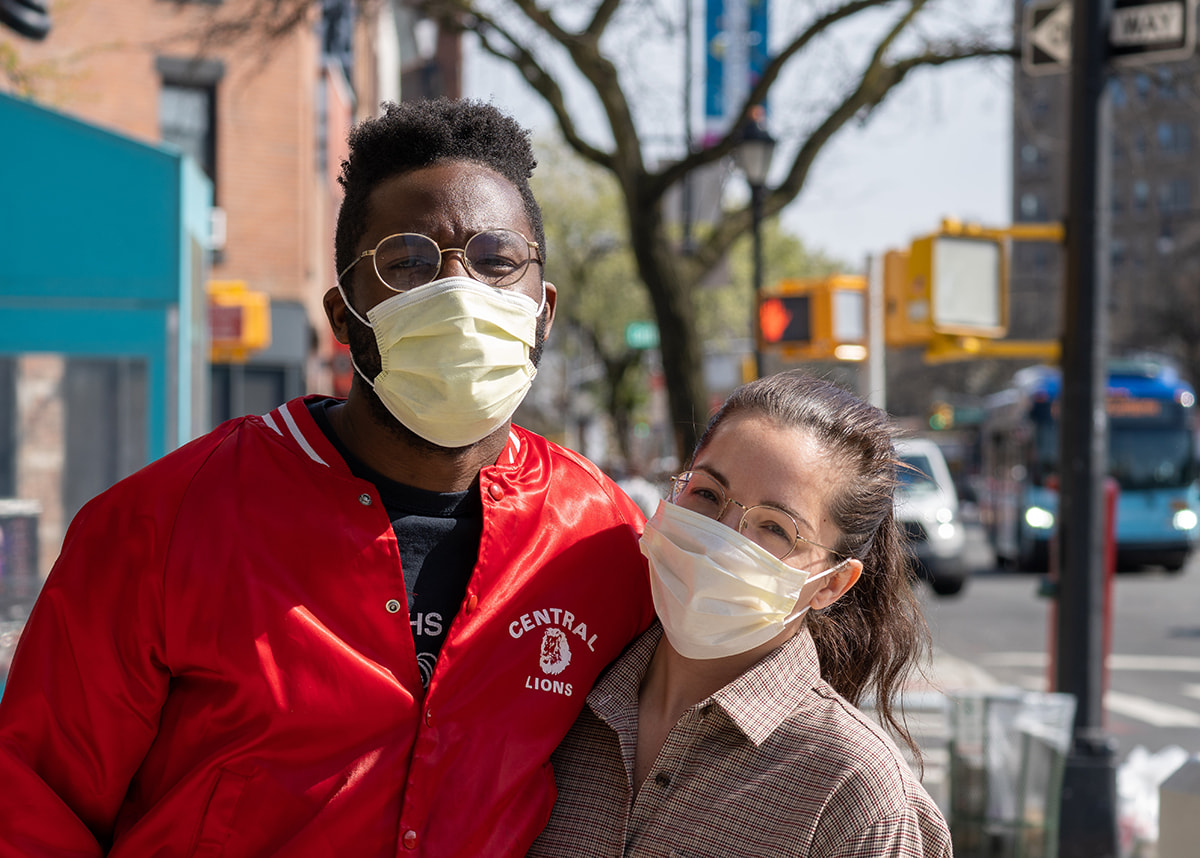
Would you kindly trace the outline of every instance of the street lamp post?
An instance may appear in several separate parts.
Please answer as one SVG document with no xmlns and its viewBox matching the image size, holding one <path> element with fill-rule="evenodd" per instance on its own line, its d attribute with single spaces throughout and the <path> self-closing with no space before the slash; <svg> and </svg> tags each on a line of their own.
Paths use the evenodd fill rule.
<svg viewBox="0 0 1200 858">
<path fill-rule="evenodd" d="M 755 338 L 755 365 L 756 377 L 763 377 L 763 357 L 761 347 L 761 327 L 758 311 L 763 283 L 763 263 L 762 230 L 763 204 L 767 178 L 776 142 L 759 118 L 748 120 L 741 134 L 741 141 L 733 152 L 734 161 L 745 177 L 750 189 L 751 199 L 753 254 L 753 303 L 752 312 Z"/>
</svg>

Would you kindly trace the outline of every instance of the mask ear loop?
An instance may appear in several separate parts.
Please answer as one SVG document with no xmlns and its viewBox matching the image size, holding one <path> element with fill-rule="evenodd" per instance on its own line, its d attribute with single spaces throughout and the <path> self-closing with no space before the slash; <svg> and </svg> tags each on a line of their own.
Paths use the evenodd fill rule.
<svg viewBox="0 0 1200 858">
<path fill-rule="evenodd" d="M 339 279 L 335 284 L 343 300 L 343 303 L 353 316 L 373 331 L 373 326 L 356 311 L 348 298 Z M 374 390 L 375 386 L 374 382 L 368 378 L 358 365 L 351 354 L 350 359 L 351 365 L 360 378 Z"/>
<path fill-rule="evenodd" d="M 844 558 L 843 560 L 826 570 L 814 576 L 810 576 L 805 582 L 805 586 L 813 582 L 831 575 L 846 564 L 852 558 Z M 785 620 L 785 625 L 794 621 L 812 609 L 811 602 L 810 604 L 788 616 Z"/>
<path fill-rule="evenodd" d="M 343 303 L 353 316 L 369 328 L 373 328 L 370 322 L 357 312 L 348 298 L 339 279 L 335 284 L 343 300 Z"/>
</svg>

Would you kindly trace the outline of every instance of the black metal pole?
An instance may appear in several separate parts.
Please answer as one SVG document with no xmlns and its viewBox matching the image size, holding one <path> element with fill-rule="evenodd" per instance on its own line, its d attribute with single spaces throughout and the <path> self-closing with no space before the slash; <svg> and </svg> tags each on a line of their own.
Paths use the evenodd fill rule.
<svg viewBox="0 0 1200 858">
<path fill-rule="evenodd" d="M 1076 709 L 1072 742 L 1065 762 L 1059 830 L 1059 858 L 1117 858 L 1115 742 L 1103 731 L 1103 482 L 1107 465 L 1107 421 L 1105 407 L 1107 368 L 1106 269 L 1098 264 L 1098 253 L 1107 247 L 1107 235 L 1101 235 L 1099 209 L 1108 203 L 1097 190 L 1108 185 L 1101 176 L 1100 144 L 1108 131 L 1101 112 L 1107 57 L 1107 30 L 1113 0 L 1074 0 L 1071 42 L 1070 112 L 1066 280 L 1062 350 L 1061 451 L 1058 543 L 1060 578 L 1055 666 L 1055 689 L 1075 695 Z"/>
<path fill-rule="evenodd" d="M 763 282 L 763 258 L 762 235 L 763 198 L 764 186 L 757 184 L 751 184 L 752 235 L 753 239 L 753 305 L 752 310 L 754 321 L 755 374 L 758 379 L 764 376 L 764 365 L 762 349 L 761 324 L 759 312 Z"/>
</svg>

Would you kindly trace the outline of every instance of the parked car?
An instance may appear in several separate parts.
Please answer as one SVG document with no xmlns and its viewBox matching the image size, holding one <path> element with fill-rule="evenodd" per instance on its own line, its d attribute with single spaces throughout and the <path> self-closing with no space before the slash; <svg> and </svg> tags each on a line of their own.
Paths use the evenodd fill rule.
<svg viewBox="0 0 1200 858">
<path fill-rule="evenodd" d="M 957 594 L 962 590 L 969 572 L 964 553 L 966 539 L 957 492 L 944 456 L 935 442 L 927 439 L 899 439 L 896 443 L 899 458 L 907 467 L 900 469 L 901 484 L 896 493 L 896 518 L 908 536 L 918 575 L 927 581 L 935 593 L 941 596 Z"/>
</svg>

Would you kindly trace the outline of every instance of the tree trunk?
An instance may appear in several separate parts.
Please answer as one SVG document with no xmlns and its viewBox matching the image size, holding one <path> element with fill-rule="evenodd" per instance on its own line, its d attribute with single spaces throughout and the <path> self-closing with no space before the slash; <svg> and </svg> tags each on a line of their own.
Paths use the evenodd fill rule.
<svg viewBox="0 0 1200 858">
<path fill-rule="evenodd" d="M 640 274 L 650 294 L 659 328 L 661 357 L 668 399 L 669 413 L 675 440 L 675 449 L 681 465 L 688 461 L 693 452 L 707 418 L 707 393 L 703 373 L 703 356 L 698 340 L 689 288 L 681 276 L 677 260 L 670 250 L 670 243 L 663 234 L 656 200 L 653 206 L 631 205 L 628 211 L 633 250 Z M 637 194 L 626 194 L 628 200 L 638 200 Z"/>
</svg>

